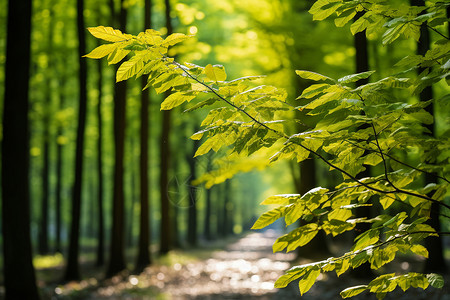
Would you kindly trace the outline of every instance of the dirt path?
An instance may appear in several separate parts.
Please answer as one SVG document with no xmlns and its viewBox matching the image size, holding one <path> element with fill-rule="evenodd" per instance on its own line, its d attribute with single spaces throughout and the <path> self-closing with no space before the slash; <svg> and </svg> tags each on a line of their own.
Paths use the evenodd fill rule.
<svg viewBox="0 0 450 300">
<path fill-rule="evenodd" d="M 277 237 L 274 231 L 267 231 L 263 233 L 252 233 L 232 244 L 222 251 L 214 253 L 212 258 L 195 264 L 189 264 L 178 271 L 183 279 L 167 282 L 163 290 L 172 296 L 172 299 L 250 299 L 254 298 L 263 299 L 269 299 L 271 294 L 278 292 L 273 285 L 276 279 L 290 266 L 290 262 L 295 258 L 294 254 L 277 253 L 273 254 L 270 248 Z"/>
</svg>

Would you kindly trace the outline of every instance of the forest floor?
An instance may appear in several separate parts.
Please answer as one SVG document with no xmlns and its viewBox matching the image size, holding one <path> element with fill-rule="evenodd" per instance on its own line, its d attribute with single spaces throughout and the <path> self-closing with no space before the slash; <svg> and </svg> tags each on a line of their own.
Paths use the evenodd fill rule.
<svg viewBox="0 0 450 300">
<path fill-rule="evenodd" d="M 272 244 L 280 233 L 270 230 L 263 232 L 254 232 L 217 244 L 207 244 L 199 250 L 195 250 L 191 256 L 188 251 L 181 251 L 165 261 L 159 259 L 152 265 L 139 274 L 124 273 L 109 279 L 99 279 L 102 273 L 99 269 L 85 270 L 87 278 L 80 282 L 70 282 L 64 285 L 53 283 L 49 280 L 39 282 L 44 299 L 120 299 L 133 300 L 156 299 L 215 299 L 293 299 L 322 300 L 340 299 L 339 292 L 346 287 L 368 283 L 346 273 L 339 278 L 332 274 L 319 276 L 318 280 L 311 290 L 301 297 L 298 290 L 298 282 L 293 282 L 285 289 L 275 289 L 273 285 L 275 281 L 283 272 L 294 264 L 301 264 L 310 262 L 310 260 L 296 258 L 294 253 L 272 253 Z M 384 299 L 409 300 L 450 300 L 450 290 L 446 279 L 447 286 L 440 290 L 430 287 L 424 291 L 412 288 L 404 294 L 399 288 Z M 374 295 L 365 292 L 352 299 L 377 299 Z M 63 270 L 53 270 L 52 274 L 59 273 Z M 47 279 L 52 276 L 48 272 Z"/>
</svg>

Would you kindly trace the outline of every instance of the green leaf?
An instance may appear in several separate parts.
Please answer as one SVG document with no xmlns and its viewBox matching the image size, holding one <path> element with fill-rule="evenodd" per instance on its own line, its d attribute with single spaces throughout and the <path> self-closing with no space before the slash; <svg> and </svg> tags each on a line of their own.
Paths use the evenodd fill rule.
<svg viewBox="0 0 450 300">
<path fill-rule="evenodd" d="M 319 230 L 319 226 L 315 223 L 312 223 L 305 225 L 293 230 L 289 233 L 284 235 L 277 239 L 273 246 L 273 252 L 283 251 L 287 246 L 287 252 L 292 251 L 299 247 L 301 247 L 309 243 L 317 234 Z"/>
<path fill-rule="evenodd" d="M 182 104 L 187 101 L 189 101 L 196 97 L 195 96 L 195 95 L 190 94 L 188 95 L 181 92 L 177 92 L 170 95 L 162 102 L 161 106 L 161 110 L 169 110 Z"/>
<path fill-rule="evenodd" d="M 261 229 L 271 224 L 277 220 L 285 215 L 286 211 L 286 207 L 278 207 L 262 214 L 254 224 L 251 229 Z"/>
<path fill-rule="evenodd" d="M 349 75 L 343 77 L 338 79 L 338 82 L 341 84 L 346 84 L 354 82 L 357 82 L 358 80 L 365 79 L 371 76 L 376 71 L 369 71 L 365 72 Z"/>
<path fill-rule="evenodd" d="M 410 250 L 414 253 L 418 255 L 422 256 L 426 258 L 428 258 L 429 254 L 427 249 L 423 246 L 418 244 L 414 245 L 413 245 Z"/>
<path fill-rule="evenodd" d="M 302 295 L 308 291 L 312 286 L 317 278 L 320 274 L 320 269 L 315 269 L 317 270 L 311 270 L 305 274 L 305 275 L 299 282 L 299 288 L 301 295 Z"/>
<path fill-rule="evenodd" d="M 395 202 L 395 198 L 389 195 L 383 195 L 379 200 L 383 208 L 383 209 L 387 209 L 389 207 Z"/>
<path fill-rule="evenodd" d="M 116 82 L 118 82 L 129 79 L 131 77 L 135 76 L 144 66 L 144 60 L 146 59 L 146 55 L 144 54 L 139 54 L 141 55 L 136 55 L 134 56 L 129 60 L 122 63 L 118 69 L 116 75 Z"/>
<path fill-rule="evenodd" d="M 124 34 L 119 30 L 115 29 L 111 27 L 97 26 L 99 27 L 89 27 L 88 30 L 94 37 L 105 40 L 111 42 L 123 42 L 128 40 L 132 37 L 130 35 Z"/>
<path fill-rule="evenodd" d="M 442 276 L 443 275 L 432 273 L 431 274 L 427 274 L 426 276 L 430 285 L 434 287 L 435 288 L 442 288 L 444 285 L 444 280 Z"/>
<path fill-rule="evenodd" d="M 129 50 L 125 50 L 117 48 L 117 49 L 109 54 L 108 59 L 108 64 L 114 64 L 118 63 L 128 55 L 131 51 Z"/>
<path fill-rule="evenodd" d="M 347 288 L 340 292 L 341 297 L 343 298 L 347 298 L 355 296 L 359 294 L 368 289 L 368 285 L 358 285 L 360 286 L 355 286 Z"/>
<path fill-rule="evenodd" d="M 214 81 L 212 82 L 225 81 L 227 77 L 227 75 L 223 66 L 219 65 L 213 65 L 209 64 L 205 67 L 204 71 L 209 80 Z"/>
<path fill-rule="evenodd" d="M 170 35 L 164 40 L 163 44 L 168 46 L 172 46 L 176 44 L 186 40 L 190 38 L 191 36 L 179 33 L 174 33 Z"/>
<path fill-rule="evenodd" d="M 110 44 L 107 44 L 101 45 L 91 51 L 90 53 L 83 56 L 84 57 L 95 59 L 99 59 L 104 57 L 110 54 L 120 46 L 120 44 L 114 43 Z"/>
<path fill-rule="evenodd" d="M 297 199 L 300 199 L 301 195 L 299 194 L 279 194 L 281 195 L 277 195 L 271 196 L 263 201 L 261 204 L 262 205 L 285 205 L 291 203 Z"/>
<path fill-rule="evenodd" d="M 352 20 L 355 15 L 356 15 L 356 11 L 351 9 L 349 9 L 339 15 L 334 21 L 336 26 L 338 27 L 342 27 L 346 24 L 351 20 Z"/>
<path fill-rule="evenodd" d="M 364 16 L 361 17 L 353 23 L 352 24 L 350 28 L 353 35 L 366 29 L 370 24 L 369 20 Z"/>
<path fill-rule="evenodd" d="M 361 234 L 357 237 L 355 238 L 356 244 L 354 245 L 352 250 L 354 251 L 363 249 L 368 246 L 375 244 L 379 239 L 379 234 L 378 230 L 374 229 L 371 229 Z"/>
<path fill-rule="evenodd" d="M 316 81 L 330 80 L 333 81 L 333 79 L 329 77 L 325 76 L 315 72 L 300 70 L 295 70 L 296 74 L 302 78 L 311 80 Z"/>
<path fill-rule="evenodd" d="M 299 271 L 297 272 L 288 272 L 288 273 L 281 276 L 277 279 L 274 285 L 275 288 L 282 288 L 286 287 L 289 283 L 301 277 L 305 272 L 303 271 Z"/>
</svg>

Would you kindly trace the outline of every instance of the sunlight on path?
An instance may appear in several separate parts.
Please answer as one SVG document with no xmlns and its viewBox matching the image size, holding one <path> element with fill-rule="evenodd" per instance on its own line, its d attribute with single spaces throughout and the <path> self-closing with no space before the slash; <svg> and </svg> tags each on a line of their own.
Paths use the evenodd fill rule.
<svg viewBox="0 0 450 300">
<path fill-rule="evenodd" d="M 276 279 L 290 266 L 289 262 L 295 258 L 295 254 L 276 253 L 272 254 L 272 245 L 278 236 L 277 233 L 269 230 L 265 232 L 252 233 L 232 244 L 222 251 L 215 252 L 213 257 L 203 262 L 193 264 L 189 264 L 181 269 L 179 273 L 183 274 L 183 269 L 186 269 L 188 277 L 184 280 L 179 282 L 169 282 L 163 290 L 171 295 L 173 299 L 247 299 L 253 295 L 256 297 L 276 292 L 273 285 Z"/>
</svg>

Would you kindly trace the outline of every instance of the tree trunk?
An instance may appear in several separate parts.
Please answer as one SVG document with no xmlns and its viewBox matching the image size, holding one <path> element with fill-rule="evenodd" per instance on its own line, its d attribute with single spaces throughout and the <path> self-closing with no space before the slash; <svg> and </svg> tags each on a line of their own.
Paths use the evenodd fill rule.
<svg viewBox="0 0 450 300">
<path fill-rule="evenodd" d="M 359 73 L 369 71 L 368 52 L 366 34 L 365 30 L 354 35 L 354 46 L 356 51 L 355 55 L 356 73 Z M 353 275 L 357 277 L 369 278 L 373 277 L 373 273 L 370 267 L 370 263 L 364 263 L 359 267 L 352 271 Z M 362 217 L 370 218 L 370 207 L 365 206 L 357 208 L 355 213 L 357 218 L 364 218 Z M 371 228 L 370 224 L 364 223 L 358 223 L 355 228 L 356 232 L 360 233 L 366 231 Z M 370 177 L 370 170 L 367 166 L 365 170 L 357 175 L 358 178 Z M 368 79 L 362 79 L 356 82 L 356 86 L 360 86 L 368 83 Z M 355 21 L 359 19 L 364 13 L 359 11 L 354 18 Z"/>
<path fill-rule="evenodd" d="M 136 271 L 141 272 L 145 267 L 151 263 L 151 254 L 149 249 L 151 238 L 149 207 L 149 184 L 148 163 L 149 151 L 148 147 L 149 139 L 149 90 L 146 89 L 141 92 L 141 113 L 140 117 L 141 121 L 140 138 L 140 214 L 139 231 L 138 254 L 136 266 Z M 149 29 L 151 26 L 152 0 L 145 0 L 144 29 Z M 147 82 L 146 78 L 142 77 L 141 82 L 142 88 L 144 88 Z"/>
<path fill-rule="evenodd" d="M 28 99 L 30 58 L 30 38 L 32 2 L 28 0 L 21 1 L 9 0 L 8 5 L 7 38 L 6 51 L 4 105 L 3 119 L 2 164 L 1 172 L 2 190 L 2 215 L 4 279 L 5 295 L 5 300 L 24 299 L 39 299 L 36 283 L 35 272 L 32 263 L 32 252 L 30 236 L 30 209 L 29 186 L 29 124 L 28 113 L 29 103 Z"/>
<path fill-rule="evenodd" d="M 161 165 L 160 168 L 160 190 L 161 212 L 160 237 L 160 248 L 159 252 L 162 254 L 166 254 L 170 250 L 171 240 L 171 230 L 169 197 L 168 193 L 169 183 L 168 174 L 170 163 L 170 143 L 169 139 L 171 123 L 171 111 L 165 110 L 162 117 L 162 128 L 160 146 L 160 161 Z M 167 32 L 167 36 L 173 33 L 173 29 L 170 15 L 171 9 L 171 5 L 169 0 L 165 0 L 165 16 Z M 169 96 L 169 94 L 165 92 L 165 97 Z"/>
<path fill-rule="evenodd" d="M 103 133 L 102 129 L 103 125 L 102 114 L 102 109 L 103 83 L 102 85 L 103 77 L 103 73 L 102 62 L 98 60 L 97 64 L 98 78 L 97 87 L 98 91 L 97 116 L 97 127 L 98 131 L 97 148 L 97 184 L 98 182 L 97 191 L 97 208 L 98 212 L 97 219 L 97 224 L 98 228 L 97 237 L 98 245 L 97 243 L 96 264 L 98 266 L 102 266 L 104 263 L 104 232 L 103 199 L 103 151 L 102 147 L 103 139 Z"/>
<path fill-rule="evenodd" d="M 429 255 L 425 263 L 424 272 L 428 273 L 431 272 L 437 272 L 442 273 L 447 271 L 447 268 L 443 253 L 442 236 L 436 237 L 428 237 L 425 241 L 425 245 L 429 253 Z M 420 38 L 417 44 L 417 54 L 424 56 L 430 48 L 430 38 L 428 29 L 426 23 L 421 25 L 420 32 Z M 441 205 L 433 203 L 431 209 L 430 219 L 427 223 L 434 228 L 437 232 L 441 232 L 441 225 L 439 219 Z M 433 99 L 433 93 L 432 86 L 428 86 L 419 94 L 419 101 L 427 101 Z M 426 173 L 425 176 L 425 185 L 432 183 L 437 183 L 437 179 L 435 175 Z M 411 6 L 425 6 L 425 2 L 422 0 L 411 0 Z M 435 135 L 435 123 L 425 126 L 430 132 L 430 137 Z M 434 109 L 433 102 L 424 109 L 429 113 L 434 116 Z M 418 68 L 418 75 L 426 69 L 422 68 Z"/>
<path fill-rule="evenodd" d="M 110 257 L 107 273 L 107 277 L 112 276 L 125 269 L 124 246 L 124 232 L 125 228 L 124 215 L 124 179 L 123 175 L 124 171 L 124 155 L 125 133 L 126 111 L 126 88 L 127 90 L 126 80 L 115 84 L 114 105 L 114 138 L 115 156 L 114 175 L 112 229 L 111 234 Z M 123 4 L 124 0 L 121 0 L 119 27 L 122 32 L 126 32 L 127 11 Z"/>
<path fill-rule="evenodd" d="M 84 0 L 77 0 L 77 25 L 78 33 L 79 81 L 79 101 L 78 124 L 76 141 L 75 164 L 75 175 L 72 199 L 72 221 L 70 234 L 69 247 L 66 271 L 64 276 L 65 280 L 80 280 L 79 263 L 79 242 L 80 228 L 81 206 L 82 185 L 83 163 L 84 138 L 87 110 L 87 67 L 86 60 L 82 57 L 86 52 L 85 27 L 83 14 L 84 10 Z"/>
</svg>

